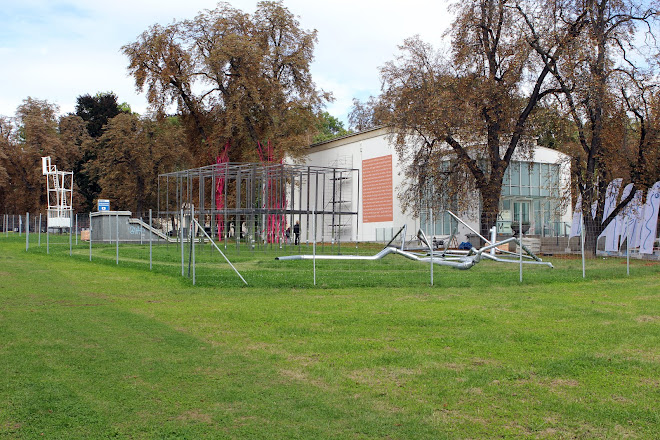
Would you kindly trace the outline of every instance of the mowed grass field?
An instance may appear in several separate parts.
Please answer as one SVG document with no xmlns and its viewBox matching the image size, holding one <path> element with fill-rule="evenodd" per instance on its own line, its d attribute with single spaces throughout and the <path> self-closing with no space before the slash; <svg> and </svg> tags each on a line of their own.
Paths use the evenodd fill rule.
<svg viewBox="0 0 660 440">
<path fill-rule="evenodd" d="M 254 252 L 227 247 L 227 254 L 250 284 L 246 287 L 216 253 L 207 248 L 196 250 L 197 287 L 181 274 L 180 252 L 172 245 L 155 248 L 158 261 L 149 272 L 147 246 L 120 247 L 120 265 L 115 265 L 115 247 L 95 247 L 91 263 L 84 243 L 68 255 L 68 244 L 53 242 L 47 256 L 44 243 L 25 252 L 25 237 L 0 237 L 0 438 L 115 438 L 346 439 L 585 438 L 660 438 L 660 264 L 633 260 L 629 277 L 623 259 L 588 260 L 587 279 L 583 281 L 580 260 L 549 258 L 557 268 L 525 267 L 523 284 L 518 283 L 518 266 L 483 262 L 467 272 L 435 267 L 435 286 L 429 287 L 429 267 L 393 255 L 374 262 L 317 261 L 317 287 L 312 286 L 312 261 L 274 261 L 275 252 Z M 373 253 L 376 248 L 361 247 L 358 252 Z"/>
</svg>

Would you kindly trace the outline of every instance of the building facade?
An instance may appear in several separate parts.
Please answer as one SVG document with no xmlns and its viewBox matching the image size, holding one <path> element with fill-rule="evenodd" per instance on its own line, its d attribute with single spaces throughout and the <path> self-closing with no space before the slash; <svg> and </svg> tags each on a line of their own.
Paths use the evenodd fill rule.
<svg viewBox="0 0 660 440">
<path fill-rule="evenodd" d="M 393 144 L 389 141 L 387 128 L 377 128 L 310 146 L 305 165 L 358 169 L 357 177 L 332 182 L 343 195 L 330 201 L 334 205 L 350 204 L 342 209 L 357 212 L 356 216 L 347 217 L 340 224 L 335 220 L 330 225 L 326 219 L 321 226 L 317 223 L 317 239 L 351 241 L 387 241 L 405 224 L 409 238 L 420 228 L 429 236 L 447 236 L 456 231 L 458 240 L 465 240 L 472 233 L 471 228 L 479 232 L 479 210 L 477 205 L 469 212 L 456 213 L 468 226 L 458 223 L 447 212 L 420 212 L 419 217 L 404 211 L 397 195 L 405 189 L 404 164 L 400 163 Z M 528 225 L 527 236 L 564 236 L 570 232 L 570 200 L 566 200 L 570 185 L 570 166 L 567 156 L 557 151 L 537 146 L 527 157 L 515 156 L 504 176 L 498 221 L 498 234 L 512 234 L 512 223 L 522 221 L 524 225 Z M 303 228 L 310 229 L 313 225 L 302 224 Z"/>
</svg>

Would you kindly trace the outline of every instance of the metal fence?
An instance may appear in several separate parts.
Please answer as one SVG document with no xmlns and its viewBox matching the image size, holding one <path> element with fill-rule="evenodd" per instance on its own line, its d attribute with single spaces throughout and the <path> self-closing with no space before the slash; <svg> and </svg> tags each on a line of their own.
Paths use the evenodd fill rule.
<svg viewBox="0 0 660 440">
<path fill-rule="evenodd" d="M 323 221 L 311 213 L 309 240 L 300 240 L 296 245 L 294 235 L 283 235 L 276 240 L 267 240 L 264 231 L 239 230 L 221 237 L 212 237 L 210 224 L 204 224 L 204 217 L 191 206 L 189 211 L 181 210 L 178 214 L 134 216 L 129 212 L 81 213 L 73 215 L 71 228 L 48 228 L 45 214 L 3 215 L 0 234 L 25 237 L 26 251 L 36 251 L 48 254 L 74 256 L 108 264 L 121 264 L 187 277 L 195 284 L 201 277 L 207 284 L 246 283 L 231 261 L 247 262 L 255 259 L 256 254 L 267 253 L 274 256 L 308 254 L 369 254 L 378 248 L 378 244 L 324 242 L 313 226 Z M 470 241 L 476 247 L 503 241 L 512 236 L 522 239 L 523 246 L 538 255 L 582 259 L 583 277 L 588 269 L 588 260 L 598 258 L 619 258 L 628 262 L 632 259 L 660 260 L 660 241 L 656 232 L 651 246 L 643 245 L 638 237 L 641 231 L 623 228 L 618 234 L 605 234 L 581 224 L 577 235 L 544 237 L 529 234 L 520 223 L 513 234 L 498 234 L 495 230 L 485 236 L 474 230 Z M 436 252 L 460 241 L 428 235 Z M 520 251 L 514 242 L 509 242 L 497 251 L 505 254 Z M 395 232 L 384 227 L 378 239 L 391 240 Z M 413 243 L 411 235 L 407 240 L 413 247 L 421 243 Z"/>
</svg>

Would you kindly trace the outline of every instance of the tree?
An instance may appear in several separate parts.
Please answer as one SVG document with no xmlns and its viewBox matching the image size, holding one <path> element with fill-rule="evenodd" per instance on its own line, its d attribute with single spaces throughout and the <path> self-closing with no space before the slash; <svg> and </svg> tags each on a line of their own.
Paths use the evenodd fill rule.
<svg viewBox="0 0 660 440">
<path fill-rule="evenodd" d="M 78 96 L 76 102 L 76 115 L 84 121 L 88 136 L 81 141 L 80 148 L 82 153 L 80 158 L 72 168 L 74 172 L 75 181 L 81 192 L 83 209 L 92 210 L 101 190 L 100 184 L 95 176 L 89 174 L 86 164 L 95 160 L 98 147 L 98 139 L 103 135 L 106 125 L 113 118 L 121 113 L 127 113 L 126 106 L 130 114 L 130 108 L 125 103 L 123 108 L 119 105 L 117 96 L 111 92 L 106 93 L 98 93 L 93 96 L 89 94 Z"/>
<path fill-rule="evenodd" d="M 317 126 L 318 134 L 314 137 L 313 142 L 320 142 L 351 134 L 352 132 L 344 128 L 342 121 L 331 115 L 326 111 L 324 111 L 319 114 Z"/>
<path fill-rule="evenodd" d="M 46 101 L 28 97 L 16 110 L 16 123 L 17 129 L 14 136 L 5 144 L 6 168 L 9 179 L 5 196 L 5 201 L 7 205 L 13 212 L 40 211 L 47 205 L 45 181 L 42 174 L 41 163 L 41 156 L 51 156 L 54 162 L 61 168 L 68 165 L 67 160 L 74 156 L 59 139 L 57 114 L 59 110 L 57 106 Z"/>
<path fill-rule="evenodd" d="M 361 131 L 376 127 L 383 124 L 386 118 L 385 115 L 382 114 L 383 110 L 380 106 L 379 101 L 371 95 L 366 102 L 363 102 L 358 99 L 354 98 L 352 102 L 352 107 L 348 116 L 349 128 L 350 130 Z"/>
<path fill-rule="evenodd" d="M 381 70 L 383 90 L 380 100 L 385 109 L 386 120 L 393 128 L 398 154 L 408 165 L 406 174 L 412 183 L 402 197 L 403 204 L 417 212 L 428 191 L 435 192 L 434 201 L 446 200 L 448 187 L 461 206 L 474 205 L 474 200 L 459 196 L 472 193 L 472 186 L 478 191 L 481 208 L 481 230 L 484 234 L 494 225 L 498 211 L 503 176 L 516 150 L 530 148 L 528 122 L 539 102 L 552 91 L 542 87 L 551 67 L 531 59 L 533 36 L 529 35 L 523 15 L 506 0 L 471 0 L 457 5 L 457 14 L 451 28 L 451 54 L 448 60 L 418 37 L 407 39 L 401 47 L 402 54 L 394 61 L 387 63 Z M 560 57 L 568 44 L 579 34 L 582 23 L 577 16 L 550 26 L 548 22 L 542 22 L 548 33 L 538 43 L 555 57 Z M 537 2 L 520 2 L 520 10 L 527 11 L 536 7 Z"/>
<path fill-rule="evenodd" d="M 317 32 L 302 30 L 294 15 L 280 2 L 259 2 L 254 15 L 246 14 L 222 2 L 216 9 L 201 13 L 193 20 L 174 23 L 168 26 L 155 25 L 122 49 L 129 59 L 129 70 L 139 90 L 146 89 L 149 102 L 160 113 L 166 113 L 169 104 L 176 104 L 192 145 L 197 164 L 204 165 L 214 159 L 228 141 L 231 145 L 230 160 L 255 160 L 257 156 L 257 143 L 270 140 L 276 147 L 279 158 L 285 153 L 298 157 L 311 140 L 317 121 L 316 115 L 329 96 L 316 89 L 309 70 Z"/>
<path fill-rule="evenodd" d="M 556 0 L 550 3 L 554 21 L 561 21 L 571 16 L 582 16 L 583 30 L 561 58 L 556 58 L 534 39 L 531 44 L 539 58 L 551 73 L 552 84 L 558 104 L 572 122 L 577 135 L 575 146 L 570 152 L 573 157 L 573 174 L 577 189 L 582 198 L 582 213 L 590 213 L 595 205 L 595 216 L 583 215 L 588 246 L 594 253 L 598 236 L 634 196 L 636 190 L 650 186 L 659 177 L 654 162 L 658 152 L 657 85 L 652 75 L 644 72 L 644 57 L 639 55 L 640 32 L 645 31 L 654 42 L 652 31 L 658 15 L 658 9 L 648 6 L 648 2 L 629 0 L 593 0 L 578 2 Z M 609 215 L 605 211 L 606 188 L 611 180 L 619 177 L 634 184 L 633 189 Z M 537 37 L 541 31 L 535 28 L 525 13 L 531 33 Z M 657 60 L 657 49 L 649 48 L 654 52 Z"/>
<path fill-rule="evenodd" d="M 156 205 L 157 195 L 157 178 L 159 174 L 187 166 L 190 160 L 185 144 L 185 139 L 181 125 L 176 118 L 166 118 L 156 121 L 133 114 L 122 113 L 109 120 L 104 133 L 100 139 L 97 159 L 87 165 L 88 172 L 98 178 L 102 190 L 101 194 L 110 199 L 113 205 L 120 209 L 129 210 L 141 217 L 149 207 Z"/>
<path fill-rule="evenodd" d="M 8 157 L 7 153 L 13 150 L 13 126 L 8 118 L 0 116 L 0 206 L 3 206 L 6 213 L 7 207 L 7 190 L 9 185 L 10 179 L 7 169 L 8 163 Z"/>
</svg>

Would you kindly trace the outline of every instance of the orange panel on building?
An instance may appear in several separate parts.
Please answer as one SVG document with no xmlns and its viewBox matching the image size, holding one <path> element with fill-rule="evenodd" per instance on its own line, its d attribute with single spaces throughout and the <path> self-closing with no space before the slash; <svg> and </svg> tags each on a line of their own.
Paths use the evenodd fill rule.
<svg viewBox="0 0 660 440">
<path fill-rule="evenodd" d="M 362 164 L 363 190 L 363 223 L 393 221 L 393 188 L 392 165 L 392 155 L 388 155 L 371 159 L 363 160 Z"/>
</svg>

